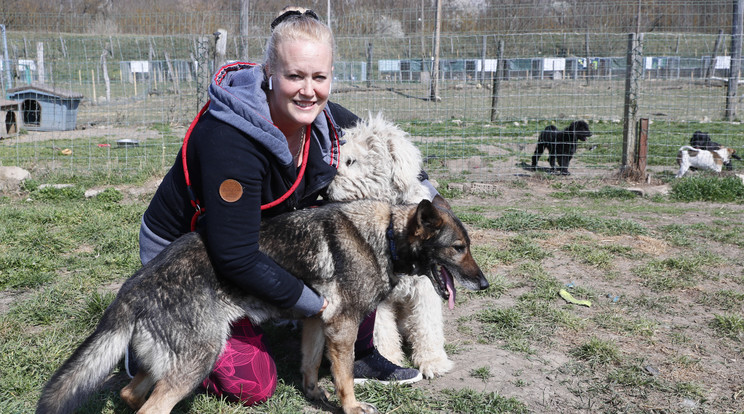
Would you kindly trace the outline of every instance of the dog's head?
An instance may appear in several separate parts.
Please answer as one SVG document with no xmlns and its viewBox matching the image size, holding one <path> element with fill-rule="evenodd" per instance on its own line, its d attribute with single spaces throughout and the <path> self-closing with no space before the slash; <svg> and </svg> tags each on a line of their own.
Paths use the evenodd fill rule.
<svg viewBox="0 0 744 414">
<path fill-rule="evenodd" d="M 725 162 L 727 162 L 733 158 L 736 159 L 739 157 L 734 154 L 736 153 L 735 149 L 729 147 L 725 147 L 726 152 L 724 153 L 726 154 L 724 163 Z"/>
<path fill-rule="evenodd" d="M 408 241 L 412 250 L 418 251 L 419 263 L 417 267 L 420 272 L 427 274 L 439 295 L 449 302 L 450 309 L 454 308 L 456 291 L 453 281 L 457 280 L 461 285 L 470 290 L 480 290 L 488 288 L 489 284 L 473 257 L 470 250 L 470 240 L 466 230 L 460 221 L 451 211 L 438 208 L 424 198 L 418 205 L 409 220 Z"/>
<path fill-rule="evenodd" d="M 336 201 L 346 201 L 358 199 L 373 199 L 382 200 L 397 204 L 421 199 L 424 195 L 418 176 L 422 168 L 422 157 L 420 151 L 409 139 L 407 133 L 394 124 L 378 116 L 370 118 L 345 131 L 345 143 L 340 150 L 340 161 L 336 176 L 328 188 L 327 194 L 330 199 Z"/>
<path fill-rule="evenodd" d="M 704 149 L 710 149 L 707 147 L 711 144 L 711 139 L 708 134 L 700 131 L 695 131 L 692 136 L 690 140 L 690 146 L 697 148 Z"/>
<path fill-rule="evenodd" d="M 581 120 L 579 121 L 574 121 L 567 127 L 565 131 L 570 133 L 574 140 L 586 141 L 592 134 L 586 121 Z"/>
</svg>

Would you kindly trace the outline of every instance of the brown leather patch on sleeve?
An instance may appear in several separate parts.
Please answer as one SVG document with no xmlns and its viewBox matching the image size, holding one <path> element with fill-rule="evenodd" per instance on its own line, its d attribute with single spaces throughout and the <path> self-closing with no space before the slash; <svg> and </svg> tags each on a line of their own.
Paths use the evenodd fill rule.
<svg viewBox="0 0 744 414">
<path fill-rule="evenodd" d="M 237 180 L 231 179 L 227 179 L 222 182 L 219 188 L 219 193 L 221 197 L 224 201 L 232 203 L 238 201 L 241 197 L 243 193 L 243 189 L 241 184 Z"/>
</svg>

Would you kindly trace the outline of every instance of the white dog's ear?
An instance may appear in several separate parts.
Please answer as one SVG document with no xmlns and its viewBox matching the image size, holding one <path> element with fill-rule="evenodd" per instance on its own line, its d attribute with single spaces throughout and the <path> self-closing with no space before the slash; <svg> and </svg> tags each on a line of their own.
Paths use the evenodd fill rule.
<svg viewBox="0 0 744 414">
<path fill-rule="evenodd" d="M 402 192 L 406 192 L 411 190 L 410 186 L 418 181 L 417 178 L 422 169 L 422 157 L 418 148 L 407 138 L 407 134 L 402 130 L 396 126 L 392 126 L 394 132 L 390 134 L 388 141 L 388 150 L 393 161 L 394 170 L 393 173 L 393 183 L 398 190 Z"/>
</svg>

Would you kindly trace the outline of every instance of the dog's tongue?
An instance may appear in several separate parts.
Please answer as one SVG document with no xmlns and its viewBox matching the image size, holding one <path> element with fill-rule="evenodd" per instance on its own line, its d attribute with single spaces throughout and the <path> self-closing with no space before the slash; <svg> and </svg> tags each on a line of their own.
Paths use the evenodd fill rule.
<svg viewBox="0 0 744 414">
<path fill-rule="evenodd" d="M 452 277 L 448 273 L 447 271 L 443 269 L 443 274 L 445 282 L 446 288 L 449 294 L 448 305 L 450 310 L 453 310 L 455 306 L 455 300 L 456 292 L 453 281 Z"/>
</svg>

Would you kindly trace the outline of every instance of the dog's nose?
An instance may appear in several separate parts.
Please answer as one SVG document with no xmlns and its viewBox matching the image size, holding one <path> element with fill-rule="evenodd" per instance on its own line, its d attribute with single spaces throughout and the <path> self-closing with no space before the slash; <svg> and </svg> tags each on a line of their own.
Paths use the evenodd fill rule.
<svg viewBox="0 0 744 414">
<path fill-rule="evenodd" d="M 488 288 L 490 285 L 488 281 L 487 281 L 485 277 L 481 276 L 480 280 L 480 284 L 479 288 L 480 290 L 484 290 Z"/>
</svg>

